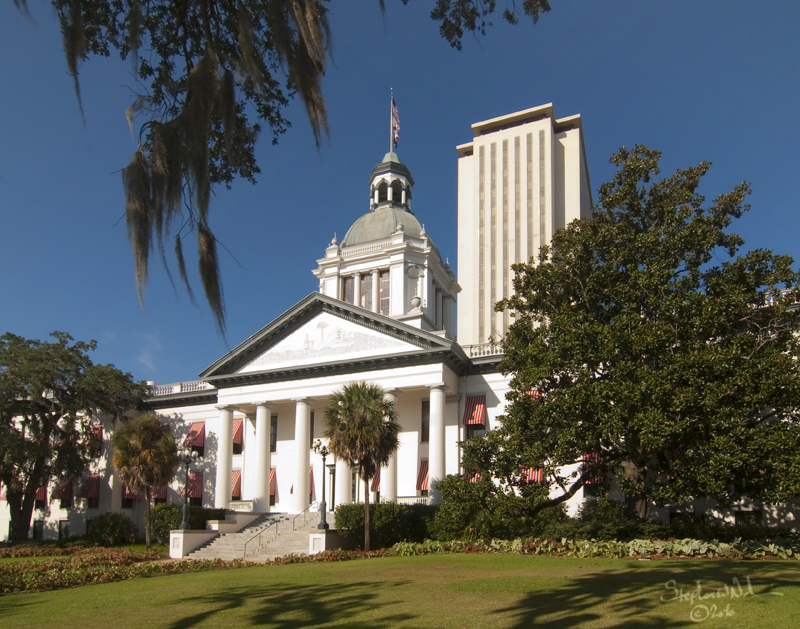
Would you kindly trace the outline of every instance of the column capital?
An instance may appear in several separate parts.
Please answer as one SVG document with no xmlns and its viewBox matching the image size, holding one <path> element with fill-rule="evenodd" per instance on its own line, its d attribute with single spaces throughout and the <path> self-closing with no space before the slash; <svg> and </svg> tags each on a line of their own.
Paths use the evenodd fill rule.
<svg viewBox="0 0 800 629">
<path fill-rule="evenodd" d="M 276 403 L 272 401 L 257 401 L 259 402 L 253 401 L 255 402 L 251 402 L 251 404 L 257 407 L 264 407 L 269 410 L 275 407 Z"/>
<path fill-rule="evenodd" d="M 392 388 L 394 389 L 384 389 L 384 394 L 390 396 L 396 397 L 403 392 L 401 391 L 403 390 L 396 388 Z"/>
<path fill-rule="evenodd" d="M 439 389 L 443 391 L 445 388 L 445 383 L 441 382 L 439 383 L 429 384 L 425 386 L 429 389 Z"/>
<path fill-rule="evenodd" d="M 309 404 L 314 402 L 314 398 L 312 397 L 299 397 L 297 398 L 291 398 L 291 400 L 297 403 L 305 403 Z"/>
<path fill-rule="evenodd" d="M 226 404 L 217 404 L 219 405 L 215 405 L 215 408 L 221 411 L 229 411 L 233 412 L 233 411 L 237 410 L 235 406 L 236 405 Z"/>
</svg>

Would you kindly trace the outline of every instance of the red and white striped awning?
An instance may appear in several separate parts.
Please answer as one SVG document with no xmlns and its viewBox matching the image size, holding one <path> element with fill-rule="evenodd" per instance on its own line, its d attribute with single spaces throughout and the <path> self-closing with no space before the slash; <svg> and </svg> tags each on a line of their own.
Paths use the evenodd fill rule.
<svg viewBox="0 0 800 629">
<path fill-rule="evenodd" d="M 523 470 L 523 479 L 529 483 L 536 483 L 543 484 L 545 481 L 544 468 L 528 468 Z"/>
<path fill-rule="evenodd" d="M 313 467 L 312 465 L 309 470 L 309 495 L 313 495 L 314 484 Z M 290 488 L 290 494 L 293 494 L 294 486 L 293 484 Z"/>
<path fill-rule="evenodd" d="M 486 425 L 486 395 L 478 395 L 476 396 L 468 396 L 466 402 L 463 420 L 464 425 Z"/>
<path fill-rule="evenodd" d="M 232 443 L 241 445 L 243 442 L 243 419 L 239 418 L 233 420 L 233 434 Z"/>
<path fill-rule="evenodd" d="M 188 488 L 189 498 L 202 498 L 203 476 L 203 472 L 192 472 L 189 475 Z M 181 493 L 181 497 L 185 497 L 186 493 L 186 487 Z"/>
<path fill-rule="evenodd" d="M 167 486 L 166 485 L 150 489 L 151 497 L 152 499 L 157 500 L 155 499 L 166 500 L 167 498 Z"/>
<path fill-rule="evenodd" d="M 471 476 L 467 476 L 470 483 L 476 483 L 481 478 L 480 473 L 475 473 L 475 474 Z"/>
<path fill-rule="evenodd" d="M 43 501 L 47 501 L 47 486 L 43 484 L 37 488 L 35 496 L 35 500 L 39 501 L 39 500 Z"/>
<path fill-rule="evenodd" d="M 122 498 L 125 499 L 136 500 L 141 499 L 141 495 L 131 490 L 127 485 L 123 485 Z"/>
<path fill-rule="evenodd" d="M 241 499 L 241 470 L 232 470 L 231 489 L 231 497 Z"/>
<path fill-rule="evenodd" d="M 591 473 L 593 469 L 603 461 L 602 456 L 598 453 L 589 453 L 584 455 L 583 454 L 581 473 L 588 471 Z M 590 477 L 586 481 L 585 485 L 599 485 L 603 484 L 604 479 L 602 475 L 595 475 Z"/>
<path fill-rule="evenodd" d="M 380 492 L 380 487 L 381 469 L 382 468 L 378 467 L 372 480 L 370 491 L 375 492 Z"/>
<path fill-rule="evenodd" d="M 59 482 L 52 493 L 51 500 L 73 500 L 73 482 L 70 477 Z"/>
<path fill-rule="evenodd" d="M 422 459 L 420 462 L 420 466 L 417 480 L 416 489 L 423 491 L 428 490 L 428 459 Z"/>
<path fill-rule="evenodd" d="M 270 471 L 269 485 L 270 489 L 270 495 L 275 497 L 277 488 L 276 473 L 276 468 L 271 468 Z"/>
<path fill-rule="evenodd" d="M 204 447 L 205 437 L 205 422 L 196 422 L 192 424 L 183 444 L 186 447 L 197 447 L 201 448 Z"/>
<path fill-rule="evenodd" d="M 86 479 L 78 493 L 78 498 L 99 499 L 100 487 L 100 475 L 91 475 Z"/>
</svg>

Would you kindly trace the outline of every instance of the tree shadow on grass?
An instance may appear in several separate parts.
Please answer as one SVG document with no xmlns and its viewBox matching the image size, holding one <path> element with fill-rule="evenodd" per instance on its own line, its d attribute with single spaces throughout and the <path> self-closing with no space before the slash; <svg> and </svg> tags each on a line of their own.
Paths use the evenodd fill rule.
<svg viewBox="0 0 800 629">
<path fill-rule="evenodd" d="M 752 578 L 753 590 L 757 596 L 768 595 L 782 586 L 798 587 L 797 579 L 771 577 L 767 573 L 774 570 L 785 574 L 790 565 L 770 562 L 732 562 L 728 564 L 717 562 L 687 561 L 663 563 L 632 564 L 629 572 L 605 571 L 591 572 L 572 579 L 569 584 L 528 593 L 517 605 L 495 611 L 515 620 L 512 628 L 521 629 L 536 626 L 550 629 L 594 626 L 606 619 L 602 626 L 619 628 L 676 627 L 690 626 L 711 617 L 703 617 L 705 610 L 699 610 L 693 622 L 691 615 L 694 605 L 704 605 L 708 608 L 715 603 L 720 610 L 730 603 L 734 613 L 738 599 L 729 596 L 693 601 L 679 599 L 677 592 L 682 588 L 687 597 L 695 590 L 699 580 L 704 594 L 715 593 L 726 585 L 731 589 L 735 576 L 747 593 L 747 576 Z"/>
<path fill-rule="evenodd" d="M 237 617 L 237 623 L 245 622 L 253 626 L 273 627 L 277 629 L 289 629 L 346 622 L 347 626 L 354 629 L 379 629 L 383 627 L 391 627 L 400 622 L 415 618 L 408 614 L 391 614 L 389 608 L 395 602 L 384 600 L 378 605 L 375 589 L 407 585 L 408 581 L 390 582 L 351 582 L 298 588 L 295 584 L 273 584 L 258 589 L 249 587 L 221 590 L 212 594 L 180 600 L 180 605 L 201 605 L 205 611 L 185 617 L 170 625 L 170 629 L 190 629 L 223 612 L 247 606 L 247 612 Z M 361 614 L 365 610 L 370 610 L 369 619 L 363 621 L 353 620 L 353 616 Z M 381 613 L 382 607 L 386 614 Z"/>
</svg>

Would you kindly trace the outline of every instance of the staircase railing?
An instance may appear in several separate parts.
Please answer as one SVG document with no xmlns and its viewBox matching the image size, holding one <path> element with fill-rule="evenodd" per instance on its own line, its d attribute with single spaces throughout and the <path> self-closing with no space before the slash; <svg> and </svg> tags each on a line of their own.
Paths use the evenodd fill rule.
<svg viewBox="0 0 800 629">
<path fill-rule="evenodd" d="M 295 531 L 296 529 L 296 522 L 298 518 L 303 517 L 303 524 L 307 523 L 307 518 L 309 514 L 312 507 L 318 507 L 318 502 L 314 501 L 302 512 L 294 517 L 292 523 L 292 530 Z"/>
<path fill-rule="evenodd" d="M 254 540 L 258 539 L 258 543 L 257 547 L 259 548 L 262 546 L 261 541 L 262 535 L 266 534 L 269 529 L 274 526 L 275 528 L 274 532 L 276 536 L 278 531 L 278 526 L 279 520 L 275 520 L 262 529 L 246 542 L 245 541 L 243 552 L 243 558 L 246 558 L 248 544 Z"/>
</svg>

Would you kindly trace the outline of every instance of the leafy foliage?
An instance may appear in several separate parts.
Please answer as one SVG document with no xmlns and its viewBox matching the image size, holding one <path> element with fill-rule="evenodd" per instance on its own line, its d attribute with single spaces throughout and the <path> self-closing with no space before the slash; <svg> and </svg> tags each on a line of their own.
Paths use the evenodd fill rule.
<svg viewBox="0 0 800 629">
<path fill-rule="evenodd" d="M 110 365 L 94 365 L 87 354 L 96 348 L 96 342 L 73 342 L 70 336 L 62 332 L 53 332 L 54 342 L 30 340 L 8 333 L 0 337 L 0 481 L 5 487 L 11 519 L 11 540 L 18 541 L 27 538 L 37 489 L 53 480 L 71 477 L 76 481 L 87 469 L 94 449 L 86 446 L 94 439 L 93 427 L 104 417 L 121 418 L 147 393 L 145 385 L 134 383 L 131 376 Z"/>
<path fill-rule="evenodd" d="M 612 182 L 602 185 L 593 218 L 576 221 L 554 235 L 552 246 L 542 248 L 537 263 L 515 265 L 514 296 L 497 304 L 498 310 L 509 309 L 515 319 L 504 342 L 505 355 L 499 369 L 513 375 L 507 411 L 498 430 L 464 445 L 466 470 L 496 478 L 505 496 L 522 513 L 531 514 L 572 497 L 588 480 L 615 475 L 626 498 L 628 517 L 646 518 L 649 501 L 662 504 L 709 496 L 725 504 L 744 496 L 775 503 L 800 494 L 800 447 L 798 347 L 798 276 L 789 257 L 757 250 L 735 257 L 744 240 L 725 229 L 746 210 L 747 183 L 717 197 L 707 208 L 697 189 L 710 164 L 704 163 L 657 181 L 659 153 L 638 145 L 632 152 L 623 148 L 611 161 L 619 168 Z M 522 469 L 542 466 L 556 496 L 526 486 Z M 600 455 L 589 464 L 580 464 L 587 453 Z"/>
<path fill-rule="evenodd" d="M 429 537 L 431 523 L 438 507 L 433 505 L 402 505 L 392 502 L 370 504 L 370 537 L 371 545 L 376 548 L 386 548 L 398 542 L 420 542 Z M 349 539 L 353 540 L 357 546 L 364 547 L 364 509 L 360 503 L 338 505 L 335 514 L 335 529 Z"/>
<path fill-rule="evenodd" d="M 112 463 L 122 481 L 133 490 L 145 495 L 145 546 L 150 549 L 151 525 L 151 506 L 152 490 L 168 485 L 174 479 L 176 470 L 180 463 L 175 438 L 171 433 L 169 425 L 162 423 L 156 414 L 149 412 L 122 426 L 114 433 Z"/>
<path fill-rule="evenodd" d="M 98 545 L 108 547 L 113 546 L 117 546 L 134 541 L 136 528 L 131 518 L 124 514 L 112 511 L 102 514 L 92 522 L 86 536 L 89 541 Z"/>
<path fill-rule="evenodd" d="M 496 11 L 497 0 L 437 0 L 430 17 L 435 21 L 440 22 L 440 33 L 450 44 L 454 48 L 461 50 L 464 31 L 485 35 L 487 26 L 492 24 L 486 20 Z M 550 11 L 550 5 L 549 0 L 522 0 L 521 4 L 523 13 L 531 18 L 536 24 L 541 14 Z M 519 11 L 516 4 L 512 0 L 510 8 L 508 4 L 502 14 L 503 19 L 510 24 L 515 25 L 519 23 Z M 410 0 L 403 0 L 404 5 Z"/>
<path fill-rule="evenodd" d="M 399 445 L 399 426 L 394 402 L 385 398 L 383 389 L 377 385 L 364 382 L 356 382 L 344 386 L 341 390 L 333 393 L 325 413 L 325 436 L 328 440 L 331 452 L 357 470 L 364 483 L 364 512 L 365 516 L 364 527 L 365 533 L 364 550 L 370 550 L 369 524 L 369 484 L 380 467 L 386 465 Z"/>
</svg>

